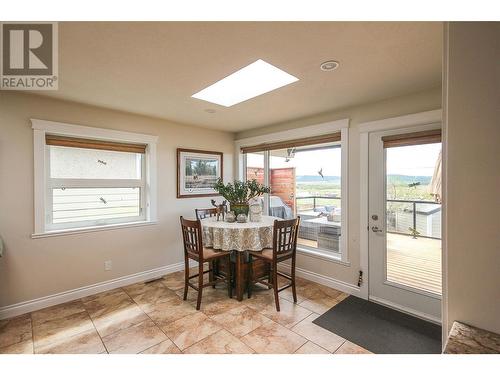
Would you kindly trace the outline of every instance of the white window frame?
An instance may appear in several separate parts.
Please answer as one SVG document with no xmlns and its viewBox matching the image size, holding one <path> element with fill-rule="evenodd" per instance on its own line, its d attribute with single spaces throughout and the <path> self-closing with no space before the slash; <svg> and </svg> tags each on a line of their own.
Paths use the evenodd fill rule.
<svg viewBox="0 0 500 375">
<path fill-rule="evenodd" d="M 341 251 L 339 255 L 316 249 L 300 245 L 297 246 L 298 253 L 305 255 L 346 265 L 349 265 L 348 233 L 348 219 L 349 211 L 348 207 L 349 177 L 348 173 L 349 119 L 342 119 L 334 121 L 319 124 L 254 137 L 235 140 L 236 169 L 238 178 L 241 180 L 245 179 L 246 161 L 244 154 L 241 153 L 241 148 L 267 143 L 285 141 L 330 134 L 340 131 L 341 135 L 341 205 L 342 209 L 341 224 Z M 265 176 L 265 184 L 268 184 L 268 157 L 265 156 L 264 164 Z M 268 212 L 268 200 L 264 199 L 265 205 L 264 212 Z"/>
<path fill-rule="evenodd" d="M 31 119 L 34 145 L 34 231 L 32 238 L 87 232 L 153 224 L 157 223 L 157 181 L 156 152 L 157 136 L 77 125 L 36 119 Z M 115 142 L 138 143 L 146 144 L 146 151 L 142 158 L 141 179 L 133 180 L 109 180 L 53 179 L 49 177 L 50 165 L 49 147 L 44 139 L 47 134 Z M 92 220 L 78 222 L 78 227 L 74 227 L 76 223 L 60 224 L 51 224 L 52 204 L 52 188 L 60 187 L 130 187 L 141 187 L 141 214 L 135 217 L 119 218 L 104 220 Z"/>
</svg>

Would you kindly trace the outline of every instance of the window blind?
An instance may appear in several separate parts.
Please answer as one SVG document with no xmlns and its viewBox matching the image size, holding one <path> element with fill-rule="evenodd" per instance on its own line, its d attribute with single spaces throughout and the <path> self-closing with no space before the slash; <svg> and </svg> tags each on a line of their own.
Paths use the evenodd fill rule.
<svg viewBox="0 0 500 375">
<path fill-rule="evenodd" d="M 53 135 L 47 134 L 45 138 L 47 145 L 69 147 L 104 150 L 145 154 L 146 146 L 145 144 L 138 144 L 104 141 L 89 139 L 76 138 Z"/>
<path fill-rule="evenodd" d="M 441 129 L 432 130 L 402 134 L 387 136 L 382 136 L 383 146 L 385 148 L 405 146 L 418 145 L 434 143 L 441 143 Z"/>
<path fill-rule="evenodd" d="M 281 142 L 266 143 L 252 146 L 244 147 L 240 148 L 242 153 L 252 153 L 280 149 L 296 148 L 296 147 L 312 145 L 325 143 L 336 142 L 341 141 L 341 132 L 331 134 L 311 137 L 294 140 L 281 141 Z"/>
</svg>

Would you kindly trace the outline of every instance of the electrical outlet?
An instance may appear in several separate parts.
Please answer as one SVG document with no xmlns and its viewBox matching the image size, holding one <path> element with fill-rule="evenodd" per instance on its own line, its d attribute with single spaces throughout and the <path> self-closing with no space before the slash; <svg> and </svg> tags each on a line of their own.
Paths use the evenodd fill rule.
<svg viewBox="0 0 500 375">
<path fill-rule="evenodd" d="M 104 267 L 105 271 L 110 271 L 112 268 L 112 261 L 110 260 L 108 260 L 104 262 Z"/>
</svg>

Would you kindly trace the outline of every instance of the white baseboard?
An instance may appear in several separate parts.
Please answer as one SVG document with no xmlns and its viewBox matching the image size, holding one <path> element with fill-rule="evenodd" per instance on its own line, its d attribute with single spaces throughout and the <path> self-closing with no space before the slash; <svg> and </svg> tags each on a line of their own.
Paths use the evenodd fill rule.
<svg viewBox="0 0 500 375">
<path fill-rule="evenodd" d="M 441 319 L 432 315 L 419 312 L 419 311 L 406 307 L 378 297 L 369 296 L 369 300 L 371 301 L 390 308 L 416 317 L 434 323 L 441 325 Z"/>
<path fill-rule="evenodd" d="M 86 286 L 47 296 L 2 307 L 0 307 L 0 319 L 9 318 L 70 301 L 135 283 L 153 279 L 161 277 L 167 274 L 182 270 L 184 270 L 184 261 L 178 263 L 149 270 Z"/>
<path fill-rule="evenodd" d="M 296 276 L 315 282 L 319 284 L 324 285 L 343 292 L 352 295 L 362 298 L 361 295 L 360 288 L 352 284 L 347 283 L 343 281 L 335 279 L 331 277 L 319 274 L 302 268 L 296 267 Z M 278 268 L 280 271 L 285 272 L 289 271 L 290 267 L 286 265 L 279 265 Z"/>
</svg>

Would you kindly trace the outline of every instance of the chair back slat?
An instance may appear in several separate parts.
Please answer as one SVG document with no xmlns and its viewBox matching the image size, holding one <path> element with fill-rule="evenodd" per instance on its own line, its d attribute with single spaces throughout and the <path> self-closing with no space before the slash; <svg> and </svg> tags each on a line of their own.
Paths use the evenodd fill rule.
<svg viewBox="0 0 500 375">
<path fill-rule="evenodd" d="M 287 220 L 278 221 L 277 219 L 274 223 L 273 234 L 273 258 L 275 259 L 280 256 L 291 255 L 296 251 L 298 229 L 300 221 L 300 216 L 295 219 Z"/>
<path fill-rule="evenodd" d="M 208 208 L 204 209 L 195 209 L 196 218 L 199 220 L 200 220 L 204 219 L 208 217 L 213 217 L 217 215 L 217 208 Z"/>
<path fill-rule="evenodd" d="M 199 220 L 190 220 L 184 219 L 181 215 L 180 219 L 183 238 L 184 248 L 185 254 L 188 256 L 193 256 L 201 259 L 203 255 L 202 228 Z"/>
</svg>

